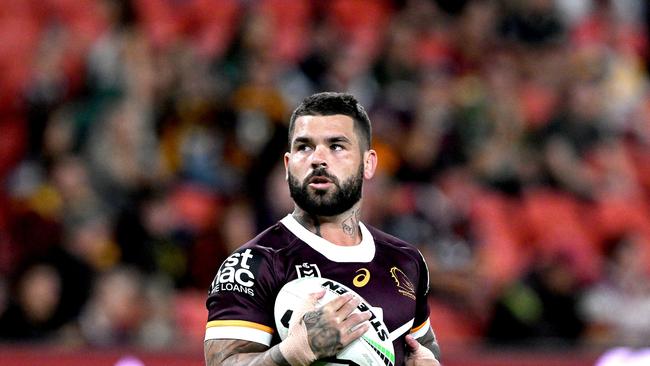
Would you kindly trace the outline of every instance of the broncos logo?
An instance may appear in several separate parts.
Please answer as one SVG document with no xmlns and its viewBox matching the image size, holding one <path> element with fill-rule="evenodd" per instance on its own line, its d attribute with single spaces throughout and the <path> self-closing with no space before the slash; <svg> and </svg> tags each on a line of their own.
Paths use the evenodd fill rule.
<svg viewBox="0 0 650 366">
<path fill-rule="evenodd" d="M 392 277 L 395 281 L 399 293 L 414 300 L 416 299 L 415 292 L 415 288 L 413 284 L 406 275 L 403 271 L 396 267 L 391 267 L 390 272 Z"/>
</svg>

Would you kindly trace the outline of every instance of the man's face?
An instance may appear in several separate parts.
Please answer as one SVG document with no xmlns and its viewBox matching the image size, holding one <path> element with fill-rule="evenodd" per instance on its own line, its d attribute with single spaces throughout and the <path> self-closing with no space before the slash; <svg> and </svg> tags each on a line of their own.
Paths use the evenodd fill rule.
<svg viewBox="0 0 650 366">
<path fill-rule="evenodd" d="M 330 116 L 302 116 L 296 119 L 289 153 L 285 154 L 285 163 L 291 196 L 299 207 L 311 214 L 319 216 L 333 216 L 344 212 L 351 208 L 361 197 L 364 174 L 363 154 L 360 150 L 359 141 L 354 129 L 354 122 L 350 117 L 342 115 Z"/>
</svg>

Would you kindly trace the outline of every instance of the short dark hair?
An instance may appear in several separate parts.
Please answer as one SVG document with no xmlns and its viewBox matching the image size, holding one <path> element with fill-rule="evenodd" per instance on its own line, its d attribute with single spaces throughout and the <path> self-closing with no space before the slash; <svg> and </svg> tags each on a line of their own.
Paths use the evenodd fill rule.
<svg viewBox="0 0 650 366">
<path fill-rule="evenodd" d="M 326 92 L 322 92 L 306 97 L 291 115 L 288 134 L 290 147 L 295 125 L 295 121 L 298 117 L 305 116 L 327 116 L 339 114 L 347 116 L 352 118 L 354 122 L 354 128 L 356 131 L 362 152 L 370 149 L 372 137 L 371 125 L 370 120 L 363 106 L 357 101 L 355 97 L 348 93 Z"/>
</svg>

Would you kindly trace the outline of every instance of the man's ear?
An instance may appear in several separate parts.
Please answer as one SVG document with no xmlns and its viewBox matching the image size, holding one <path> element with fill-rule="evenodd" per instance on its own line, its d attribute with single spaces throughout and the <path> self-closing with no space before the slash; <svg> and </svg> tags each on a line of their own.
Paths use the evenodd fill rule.
<svg viewBox="0 0 650 366">
<path fill-rule="evenodd" d="M 285 180 L 288 181 L 289 175 L 288 167 L 288 163 L 290 158 L 290 154 L 289 152 L 285 152 L 284 157 L 285 174 Z"/>
<path fill-rule="evenodd" d="M 374 176 L 378 163 L 377 154 L 375 150 L 370 149 L 364 153 L 364 179 L 370 179 Z"/>
</svg>

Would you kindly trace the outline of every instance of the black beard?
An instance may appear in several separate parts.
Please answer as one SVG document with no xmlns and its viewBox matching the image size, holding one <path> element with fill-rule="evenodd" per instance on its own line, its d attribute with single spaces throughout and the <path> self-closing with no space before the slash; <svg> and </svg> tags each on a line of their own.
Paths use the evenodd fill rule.
<svg viewBox="0 0 650 366">
<path fill-rule="evenodd" d="M 296 177 L 289 172 L 289 177 L 288 181 L 291 196 L 297 205 L 302 209 L 309 214 L 317 216 L 334 216 L 342 213 L 348 210 L 361 199 L 363 180 L 363 163 L 360 167 L 356 175 L 349 178 L 341 185 L 336 177 L 332 176 L 323 168 L 316 169 L 301 184 Z M 334 190 L 326 191 L 318 190 L 314 191 L 309 189 L 309 180 L 316 176 L 326 177 L 332 181 L 335 186 Z"/>
</svg>

